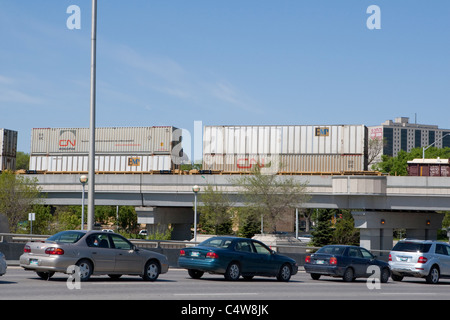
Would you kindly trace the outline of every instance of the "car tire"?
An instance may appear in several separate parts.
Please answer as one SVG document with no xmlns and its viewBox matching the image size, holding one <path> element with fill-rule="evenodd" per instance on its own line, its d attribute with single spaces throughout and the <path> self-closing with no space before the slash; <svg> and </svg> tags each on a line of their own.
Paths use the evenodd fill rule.
<svg viewBox="0 0 450 320">
<path fill-rule="evenodd" d="M 44 280 L 49 280 L 54 274 L 54 272 L 36 272 L 39 277 Z"/>
<path fill-rule="evenodd" d="M 312 273 L 310 275 L 313 280 L 319 280 L 321 276 L 320 274 Z"/>
<path fill-rule="evenodd" d="M 352 282 L 354 279 L 354 272 L 352 268 L 347 268 L 344 273 L 343 278 L 344 281 L 347 282 Z"/>
<path fill-rule="evenodd" d="M 192 269 L 188 269 L 188 273 L 191 278 L 195 279 L 199 279 L 203 276 L 204 272 L 199 270 Z"/>
<path fill-rule="evenodd" d="M 439 281 L 440 275 L 439 268 L 436 266 L 432 266 L 432 269 L 431 267 L 430 272 L 426 278 L 426 282 L 430 284 L 437 284 Z"/>
<path fill-rule="evenodd" d="M 389 279 L 390 275 L 391 277 L 391 273 L 389 269 L 390 268 L 385 268 L 381 270 L 380 281 L 382 283 L 387 283 Z"/>
<path fill-rule="evenodd" d="M 277 279 L 278 281 L 287 282 L 290 280 L 292 273 L 291 268 L 288 264 L 284 264 L 280 269 L 279 274 L 278 272 Z"/>
<path fill-rule="evenodd" d="M 400 275 L 392 274 L 391 273 L 391 277 L 393 281 L 398 281 L 398 282 L 402 281 L 404 277 Z"/>
<path fill-rule="evenodd" d="M 89 280 L 93 272 L 93 267 L 92 263 L 88 260 L 87 259 L 83 259 L 79 261 L 75 264 L 79 267 L 79 273 L 80 281 L 84 282 Z"/>
<path fill-rule="evenodd" d="M 229 264 L 225 273 L 225 279 L 231 281 L 235 281 L 239 279 L 241 273 L 239 264 L 237 262 L 233 262 Z"/>
<path fill-rule="evenodd" d="M 155 281 L 159 277 L 160 271 L 161 270 L 158 261 L 154 260 L 151 260 L 147 262 L 144 269 L 143 278 L 146 281 Z"/>
</svg>

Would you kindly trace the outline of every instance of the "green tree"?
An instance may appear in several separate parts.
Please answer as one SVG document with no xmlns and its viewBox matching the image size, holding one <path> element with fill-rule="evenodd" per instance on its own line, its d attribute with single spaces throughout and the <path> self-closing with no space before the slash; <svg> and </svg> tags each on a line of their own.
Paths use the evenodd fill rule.
<svg viewBox="0 0 450 320">
<path fill-rule="evenodd" d="M 28 170 L 29 168 L 30 155 L 26 153 L 19 151 L 17 151 L 16 154 L 16 170 Z"/>
<path fill-rule="evenodd" d="M 333 244 L 358 245 L 359 245 L 359 237 L 360 235 L 359 230 L 354 227 L 354 220 L 352 215 L 349 210 L 341 210 L 337 213 L 335 227 L 333 234 L 332 241 Z"/>
<path fill-rule="evenodd" d="M 332 219 L 334 211 L 330 209 L 319 209 L 317 215 L 317 221 L 316 226 L 312 234 L 313 238 L 312 239 L 312 246 L 320 247 L 332 243 L 333 236 Z"/>
<path fill-rule="evenodd" d="M 219 235 L 227 235 L 232 234 L 232 218 L 231 214 L 232 204 L 227 194 L 219 190 L 217 186 L 207 185 L 203 192 L 199 193 L 199 201 L 200 205 L 198 206 L 199 222 L 200 227 L 207 233 Z"/>
<path fill-rule="evenodd" d="M 247 206 L 251 207 L 261 215 L 263 215 L 265 224 L 271 232 L 277 232 L 277 221 L 290 212 L 293 212 L 295 208 L 301 208 L 303 204 L 309 200 L 309 196 L 306 193 L 307 184 L 296 182 L 291 176 L 281 176 L 273 174 L 263 174 L 258 166 L 255 166 L 251 174 L 235 179 L 234 184 L 242 189 L 244 198 Z"/>
<path fill-rule="evenodd" d="M 17 232 L 19 222 L 27 219 L 27 214 L 31 212 L 32 206 L 39 203 L 41 199 L 40 188 L 38 187 L 36 178 L 31 178 L 21 175 L 17 175 L 8 171 L 3 171 L 0 176 L 0 212 L 6 215 L 8 219 L 10 232 Z"/>
</svg>

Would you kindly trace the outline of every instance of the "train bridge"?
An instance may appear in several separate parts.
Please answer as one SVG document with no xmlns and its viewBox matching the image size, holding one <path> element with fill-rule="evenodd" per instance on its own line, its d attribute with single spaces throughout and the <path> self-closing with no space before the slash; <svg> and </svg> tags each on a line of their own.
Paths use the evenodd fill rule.
<svg viewBox="0 0 450 320">
<path fill-rule="evenodd" d="M 327 208 L 352 210 L 356 227 L 360 229 L 361 245 L 369 249 L 378 250 L 388 250 L 392 247 L 393 229 L 404 227 L 407 231 L 407 237 L 435 239 L 442 224 L 443 215 L 436 212 L 450 210 L 450 177 L 414 177 L 331 175 L 292 175 L 297 182 L 308 183 L 307 191 L 311 197 L 310 201 L 303 206 L 307 208 Z M 134 206 L 142 223 L 157 225 L 173 224 L 177 239 L 190 235 L 190 227 L 193 221 L 193 208 L 194 196 L 192 187 L 197 184 L 201 189 L 209 184 L 217 186 L 229 194 L 235 206 L 243 206 L 243 201 L 240 190 L 233 182 L 236 176 L 223 174 L 148 174 L 144 173 L 128 174 L 96 174 L 95 205 L 127 205 Z M 51 205 L 81 205 L 82 186 L 79 180 L 81 174 L 35 174 L 38 183 L 46 195 L 44 203 Z M 286 176 L 280 175 L 281 180 Z"/>
</svg>

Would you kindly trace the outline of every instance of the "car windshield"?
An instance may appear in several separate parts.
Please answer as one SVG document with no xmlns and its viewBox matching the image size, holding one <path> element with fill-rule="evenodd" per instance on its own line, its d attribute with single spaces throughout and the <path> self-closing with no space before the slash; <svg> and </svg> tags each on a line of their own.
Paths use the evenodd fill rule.
<svg viewBox="0 0 450 320">
<path fill-rule="evenodd" d="M 47 241 L 53 241 L 59 243 L 75 243 L 86 234 L 84 232 L 76 231 L 62 231 L 48 238 Z"/>
<path fill-rule="evenodd" d="M 222 238 L 211 238 L 199 244 L 202 246 L 223 248 L 224 248 L 228 249 L 230 246 L 232 242 L 232 239 Z"/>
<path fill-rule="evenodd" d="M 318 250 L 317 253 L 329 254 L 336 255 L 342 255 L 345 249 L 345 247 L 335 246 L 325 246 Z"/>
<path fill-rule="evenodd" d="M 398 242 L 391 251 L 411 252 L 416 252 L 427 253 L 429 250 L 431 246 L 432 245 L 428 243 L 408 242 Z"/>
</svg>

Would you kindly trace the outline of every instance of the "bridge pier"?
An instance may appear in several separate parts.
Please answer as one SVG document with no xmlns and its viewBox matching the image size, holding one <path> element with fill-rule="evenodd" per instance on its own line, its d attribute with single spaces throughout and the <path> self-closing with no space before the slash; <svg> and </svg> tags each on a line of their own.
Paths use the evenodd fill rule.
<svg viewBox="0 0 450 320">
<path fill-rule="evenodd" d="M 192 208 L 180 207 L 135 207 L 138 219 L 138 223 L 147 225 L 147 229 L 149 234 L 157 232 L 163 233 L 168 229 L 170 224 L 172 228 L 172 240 L 189 240 L 192 238 L 191 231 L 191 226 L 194 221 Z"/>
<path fill-rule="evenodd" d="M 393 246 L 393 230 L 399 228 L 406 229 L 406 237 L 411 238 L 427 240 L 433 240 L 437 239 L 437 232 L 442 226 L 443 214 L 432 212 L 407 212 L 385 211 L 352 211 L 355 222 L 355 227 L 360 229 L 360 245 L 369 250 L 390 250 Z M 387 253 L 381 253 L 380 256 L 387 256 Z"/>
</svg>

